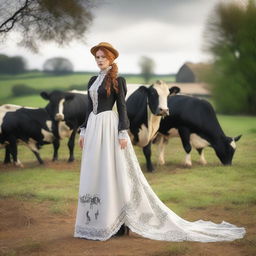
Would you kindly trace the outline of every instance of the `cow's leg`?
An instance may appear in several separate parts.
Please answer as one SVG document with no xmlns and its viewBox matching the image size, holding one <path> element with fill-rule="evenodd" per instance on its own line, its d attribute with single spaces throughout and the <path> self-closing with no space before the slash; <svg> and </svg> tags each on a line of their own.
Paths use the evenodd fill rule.
<svg viewBox="0 0 256 256">
<path fill-rule="evenodd" d="M 158 164 L 160 165 L 164 165 L 165 163 L 165 149 L 167 142 L 165 142 L 165 139 L 163 135 L 159 134 L 158 133 L 159 138 L 158 145 L 158 154 L 159 152 L 158 159 Z"/>
<path fill-rule="evenodd" d="M 143 152 L 145 156 L 146 160 L 147 169 L 149 172 L 153 172 L 155 170 L 153 165 L 151 161 L 151 141 L 144 147 L 143 148 Z"/>
<path fill-rule="evenodd" d="M 44 162 L 41 158 L 39 152 L 40 151 L 36 151 L 32 150 L 32 151 L 36 157 L 38 161 L 40 164 L 44 164 Z"/>
<path fill-rule="evenodd" d="M 39 153 L 39 149 L 37 141 L 31 138 L 30 137 L 27 143 L 27 145 L 34 154 L 35 155 L 37 159 L 40 164 L 44 164 L 43 160 L 41 158 Z"/>
<path fill-rule="evenodd" d="M 54 139 L 53 144 L 54 151 L 52 161 L 54 161 L 58 160 L 58 151 L 60 144 L 60 143 L 59 139 Z"/>
<path fill-rule="evenodd" d="M 13 163 L 14 161 L 17 166 L 23 167 L 23 166 L 20 160 L 17 158 L 16 162 L 15 162 L 13 154 L 12 153 L 10 149 L 10 145 L 8 143 L 5 148 L 5 155 L 4 164 L 12 163 L 11 162 L 11 155 L 12 157 Z"/>
<path fill-rule="evenodd" d="M 207 163 L 206 159 L 205 158 L 203 149 L 205 148 L 197 148 L 197 150 L 200 156 L 200 162 L 202 165 L 206 165 Z"/>
<path fill-rule="evenodd" d="M 16 138 L 12 137 L 10 138 L 9 139 L 9 146 L 8 144 L 9 151 L 13 158 L 14 164 L 19 167 L 24 167 L 23 165 L 18 158 L 17 145 L 17 143 Z"/>
<path fill-rule="evenodd" d="M 73 162 L 74 160 L 74 147 L 75 137 L 77 130 L 78 129 L 73 129 L 73 130 L 69 139 L 68 144 L 70 156 L 69 157 L 68 162 Z"/>
<path fill-rule="evenodd" d="M 6 164 L 11 163 L 11 159 L 10 154 L 9 144 L 5 146 L 5 153 L 4 164 Z"/>
<path fill-rule="evenodd" d="M 185 160 L 185 164 L 186 166 L 191 167 L 192 165 L 191 157 L 190 153 L 192 149 L 192 147 L 190 143 L 190 133 L 189 129 L 188 129 L 184 127 L 180 128 L 179 127 L 179 132 L 183 146 L 184 149 L 187 154 L 186 155 Z"/>
</svg>

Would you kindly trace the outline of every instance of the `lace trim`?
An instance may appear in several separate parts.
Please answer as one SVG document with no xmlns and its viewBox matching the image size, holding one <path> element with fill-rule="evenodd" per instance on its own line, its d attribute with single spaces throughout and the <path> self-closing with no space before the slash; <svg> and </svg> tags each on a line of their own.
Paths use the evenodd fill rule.
<svg viewBox="0 0 256 256">
<path fill-rule="evenodd" d="M 80 136 L 82 137 L 86 136 L 85 135 L 86 128 L 81 128 L 80 131 Z"/>
<path fill-rule="evenodd" d="M 123 223 L 125 222 L 126 210 L 125 211 L 126 206 L 122 209 L 121 213 L 116 220 L 112 226 L 108 228 L 102 229 L 95 228 L 91 227 L 85 227 L 87 228 L 77 225 L 75 228 L 75 230 L 74 237 L 87 238 L 87 239 L 98 240 L 104 241 L 108 239 L 112 236 L 117 233 Z"/>
<path fill-rule="evenodd" d="M 167 240 L 167 237 L 171 237 L 171 241 L 181 241 L 188 240 L 188 236 L 185 232 L 181 231 L 180 232 L 176 231 L 159 232 L 158 234 L 155 233 L 155 229 L 159 229 L 163 227 L 166 222 L 168 217 L 168 213 L 160 207 L 155 197 L 153 196 L 152 191 L 149 187 L 148 183 L 146 183 L 137 158 L 131 143 L 128 143 L 127 148 L 125 151 L 125 156 L 128 168 L 128 175 L 132 182 L 132 193 L 130 202 L 127 205 L 127 220 L 126 224 L 130 227 L 132 231 L 137 233 L 145 237 L 160 240 Z M 139 217 L 134 219 L 134 216 L 136 216 L 137 210 L 141 202 L 142 198 L 142 193 L 140 192 L 145 192 L 152 209 L 153 209 L 153 213 L 146 212 L 142 212 Z M 149 224 L 152 217 L 156 217 L 159 222 L 157 225 Z M 150 233 L 150 228 L 154 229 L 154 233 Z"/>
<path fill-rule="evenodd" d="M 96 114 L 97 114 L 98 102 L 98 89 L 102 83 L 107 73 L 112 67 L 110 65 L 107 69 L 100 71 L 98 76 L 92 85 L 89 89 L 89 93 L 93 103 L 93 113 Z"/>
<path fill-rule="evenodd" d="M 118 138 L 121 139 L 128 139 L 129 135 L 128 134 L 128 130 L 122 130 L 118 132 Z"/>
<path fill-rule="evenodd" d="M 97 114 L 98 102 L 98 94 L 97 90 L 100 84 L 97 84 L 94 88 L 90 89 L 92 88 L 89 89 L 90 96 L 92 100 L 93 106 L 93 113 L 96 114 Z"/>
</svg>

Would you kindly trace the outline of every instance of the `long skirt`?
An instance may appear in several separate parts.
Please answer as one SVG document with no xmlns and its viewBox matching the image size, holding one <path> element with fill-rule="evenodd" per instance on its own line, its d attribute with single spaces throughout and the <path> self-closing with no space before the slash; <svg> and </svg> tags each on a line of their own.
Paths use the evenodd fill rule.
<svg viewBox="0 0 256 256">
<path fill-rule="evenodd" d="M 151 188 L 143 174 L 136 156 L 130 139 L 128 139 L 128 144 L 125 149 L 121 149 L 118 139 L 118 115 L 114 110 L 101 112 L 98 114 L 90 113 L 84 138 L 84 145 L 82 154 L 79 195 L 74 237 L 78 237 L 95 240 L 107 240 L 118 231 L 122 224 L 126 225 L 134 232 L 144 237 L 156 240 L 175 241 L 194 241 L 205 242 L 230 241 L 244 237 L 245 229 L 234 225 L 224 221 L 218 224 L 208 221 L 199 220 L 194 222 L 190 222 L 181 218 L 166 206 L 158 197 Z"/>
</svg>

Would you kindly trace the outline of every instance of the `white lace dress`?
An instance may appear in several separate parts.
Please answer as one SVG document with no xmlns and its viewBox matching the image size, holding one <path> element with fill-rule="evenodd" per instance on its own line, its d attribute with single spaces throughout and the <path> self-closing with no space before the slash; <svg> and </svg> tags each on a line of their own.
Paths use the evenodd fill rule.
<svg viewBox="0 0 256 256">
<path fill-rule="evenodd" d="M 89 91 L 91 97 L 93 101 L 93 110 L 89 116 L 86 129 L 82 132 L 85 139 L 82 155 L 79 194 L 76 220 L 74 236 L 77 237 L 98 240 L 107 240 L 119 230 L 120 226 L 124 223 L 134 232 L 144 237 L 157 240 L 174 241 L 195 241 L 204 242 L 230 241 L 244 237 L 245 229 L 223 221 L 220 225 L 209 221 L 200 221 L 191 222 L 184 220 L 164 205 L 151 188 L 143 174 L 133 148 L 132 144 L 126 130 L 118 135 L 118 115 L 113 109 L 96 114 L 98 101 L 97 92 L 101 79 L 104 79 L 104 74 L 101 75 L 97 79 L 91 87 Z M 118 140 L 118 136 L 127 137 L 128 141 L 128 145 L 125 149 L 121 149 Z"/>
</svg>

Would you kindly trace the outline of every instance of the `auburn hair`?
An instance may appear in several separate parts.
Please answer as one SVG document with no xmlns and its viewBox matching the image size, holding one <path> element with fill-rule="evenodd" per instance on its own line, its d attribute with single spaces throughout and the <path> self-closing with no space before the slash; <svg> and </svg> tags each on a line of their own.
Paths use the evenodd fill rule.
<svg viewBox="0 0 256 256">
<path fill-rule="evenodd" d="M 109 96 L 111 93 L 111 88 L 112 86 L 117 94 L 119 91 L 117 79 L 118 69 L 118 67 L 116 63 L 114 63 L 115 57 L 113 53 L 109 50 L 103 47 L 101 47 L 96 51 L 101 50 L 104 52 L 104 53 L 106 57 L 109 61 L 110 62 L 110 66 L 112 67 L 108 72 L 106 76 L 106 81 L 105 88 L 107 92 L 107 96 Z"/>
</svg>

